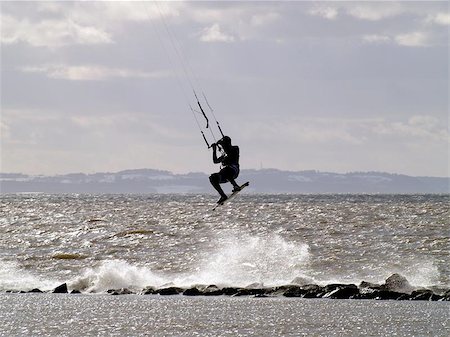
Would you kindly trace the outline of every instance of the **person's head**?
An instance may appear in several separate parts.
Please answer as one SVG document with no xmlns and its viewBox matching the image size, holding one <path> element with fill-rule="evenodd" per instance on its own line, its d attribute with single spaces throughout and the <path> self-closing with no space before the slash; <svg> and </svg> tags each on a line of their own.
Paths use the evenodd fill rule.
<svg viewBox="0 0 450 337">
<path fill-rule="evenodd" d="M 230 148 L 231 146 L 231 138 L 227 136 L 224 136 L 219 142 L 221 146 L 225 149 Z"/>
</svg>

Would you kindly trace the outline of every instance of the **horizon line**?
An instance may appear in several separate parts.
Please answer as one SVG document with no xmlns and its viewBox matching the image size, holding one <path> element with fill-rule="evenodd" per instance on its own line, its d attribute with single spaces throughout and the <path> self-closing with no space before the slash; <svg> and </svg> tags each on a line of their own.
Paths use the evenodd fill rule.
<svg viewBox="0 0 450 337">
<path fill-rule="evenodd" d="M 62 176 L 80 174 L 86 175 L 103 174 L 116 174 L 127 171 L 137 171 L 148 170 L 159 171 L 169 173 L 173 175 L 183 175 L 199 173 L 207 175 L 209 174 L 208 172 L 198 171 L 191 171 L 183 173 L 175 173 L 172 171 L 164 169 L 148 168 L 134 168 L 124 169 L 116 171 L 100 171 L 92 172 L 88 173 L 79 171 L 79 172 L 60 173 L 46 174 L 33 174 L 18 172 L 2 172 L 0 169 L 0 175 L 20 175 L 36 177 L 43 177 Z M 403 176 L 414 177 L 418 178 L 420 177 L 435 178 L 445 178 L 450 179 L 450 173 L 446 176 L 415 175 L 406 174 L 404 173 L 381 171 L 353 171 L 341 172 L 323 171 L 316 169 L 292 170 L 287 169 L 271 168 L 247 168 L 241 170 L 241 174 L 244 171 L 271 171 L 290 172 L 294 173 L 305 172 L 326 173 L 343 175 L 361 173 L 370 173 L 385 174 Z"/>
</svg>

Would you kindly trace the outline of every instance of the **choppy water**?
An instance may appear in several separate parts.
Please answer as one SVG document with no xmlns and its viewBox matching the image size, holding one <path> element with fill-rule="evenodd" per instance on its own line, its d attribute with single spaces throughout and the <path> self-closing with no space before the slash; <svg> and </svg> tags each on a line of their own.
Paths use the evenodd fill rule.
<svg viewBox="0 0 450 337">
<path fill-rule="evenodd" d="M 450 287 L 450 230 L 449 195 L 388 195 L 384 196 L 350 195 L 243 195 L 214 212 L 210 211 L 216 199 L 212 196 L 151 195 L 56 195 L 26 194 L 22 195 L 3 195 L 0 199 L 0 290 L 28 290 L 33 288 L 50 289 L 63 282 L 68 282 L 70 288 L 90 292 L 101 292 L 111 288 L 157 286 L 170 283 L 181 286 L 204 284 L 243 286 L 257 282 L 268 286 L 288 283 L 296 277 L 302 277 L 320 284 L 335 282 L 358 283 L 362 280 L 381 283 L 394 272 L 405 275 L 412 285 Z"/>
<path fill-rule="evenodd" d="M 91 296 L 87 295 L 33 294 L 20 295 L 14 294 L 0 294 L 0 336 L 171 336 L 255 336 L 259 337 L 286 336 L 344 337 L 351 336 L 389 336 L 448 337 L 450 332 L 448 316 L 449 308 L 448 302 L 401 301 L 314 300 L 307 299 L 228 297 L 145 296 L 141 295 L 110 296 L 102 295 Z"/>
</svg>

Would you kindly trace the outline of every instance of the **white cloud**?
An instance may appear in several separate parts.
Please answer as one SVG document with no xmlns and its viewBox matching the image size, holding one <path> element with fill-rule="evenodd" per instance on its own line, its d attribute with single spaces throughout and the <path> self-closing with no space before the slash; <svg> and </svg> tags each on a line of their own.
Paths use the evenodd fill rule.
<svg viewBox="0 0 450 337">
<path fill-rule="evenodd" d="M 362 20 L 377 21 L 387 18 L 392 17 L 399 15 L 403 13 L 408 9 L 401 4 L 394 2 L 366 2 L 368 3 L 349 4 L 346 9 L 347 14 Z"/>
<path fill-rule="evenodd" d="M 331 20 L 336 18 L 338 15 L 338 9 L 334 7 L 318 5 L 316 5 L 316 6 L 310 9 L 309 12 L 310 15 L 317 16 L 327 19 Z"/>
<path fill-rule="evenodd" d="M 424 116 L 414 116 L 405 122 L 390 122 L 383 120 L 375 123 L 372 127 L 372 131 L 377 134 L 410 139 L 411 143 L 420 139 L 425 139 L 430 141 L 445 142 L 450 142 L 450 137 L 449 132 L 439 122 L 437 118 L 430 116 Z"/>
<path fill-rule="evenodd" d="M 232 42 L 234 41 L 234 37 L 225 33 L 221 31 L 220 25 L 217 22 L 210 27 L 204 29 L 200 37 L 200 40 L 204 42 Z"/>
<path fill-rule="evenodd" d="M 401 34 L 395 36 L 395 40 L 398 44 L 402 46 L 413 47 L 424 47 L 429 45 L 429 35 L 423 32 L 411 32 L 413 33 Z"/>
<path fill-rule="evenodd" d="M 425 21 L 441 25 L 450 25 L 450 14 L 448 13 L 444 13 L 440 12 L 442 13 L 432 14 L 428 15 L 427 20 Z"/>
<path fill-rule="evenodd" d="M 79 66 L 57 65 L 48 65 L 32 66 L 21 67 L 21 71 L 31 73 L 44 73 L 47 77 L 55 79 L 61 79 L 77 81 L 99 81 L 114 78 L 159 78 L 166 77 L 169 75 L 164 72 L 143 72 L 134 70 L 117 68 L 110 68 L 101 66 L 83 65 Z"/>
<path fill-rule="evenodd" d="M 92 26 L 83 26 L 71 20 L 44 20 L 37 23 L 31 22 L 27 19 L 23 19 L 19 20 L 9 15 L 2 15 L 1 19 L 2 23 L 1 38 L 1 43 L 10 44 L 21 42 L 26 42 L 33 46 L 59 47 L 71 44 L 101 44 L 113 42 L 111 36 L 106 32 Z"/>
</svg>

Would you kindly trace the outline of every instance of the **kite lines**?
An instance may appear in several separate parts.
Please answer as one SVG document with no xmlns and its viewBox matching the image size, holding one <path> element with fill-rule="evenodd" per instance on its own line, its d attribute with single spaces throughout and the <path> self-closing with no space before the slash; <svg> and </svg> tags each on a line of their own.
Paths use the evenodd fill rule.
<svg viewBox="0 0 450 337">
<path fill-rule="evenodd" d="M 146 1 L 143 3 L 148 18 L 152 23 L 159 41 L 163 48 L 171 67 L 172 72 L 180 87 L 187 105 L 192 113 L 197 126 L 208 148 L 211 148 L 211 142 L 216 143 L 219 134 L 221 139 L 224 135 L 221 126 L 215 115 L 214 111 L 210 104 L 204 91 L 199 84 L 198 78 L 189 63 L 186 57 L 183 56 L 182 49 L 178 39 L 170 28 L 163 11 L 168 9 L 164 5 L 165 2 L 153 1 L 153 17 L 158 15 L 160 26 L 150 14 Z M 193 94 L 187 94 L 183 83 L 187 83 Z M 180 75 L 175 69 L 181 67 L 183 75 Z M 210 123 L 211 116 L 215 123 Z M 204 133 L 209 131 L 208 138 Z M 166 37 L 167 42 L 165 44 L 164 37 Z M 200 122 L 204 119 L 204 124 Z"/>
</svg>

